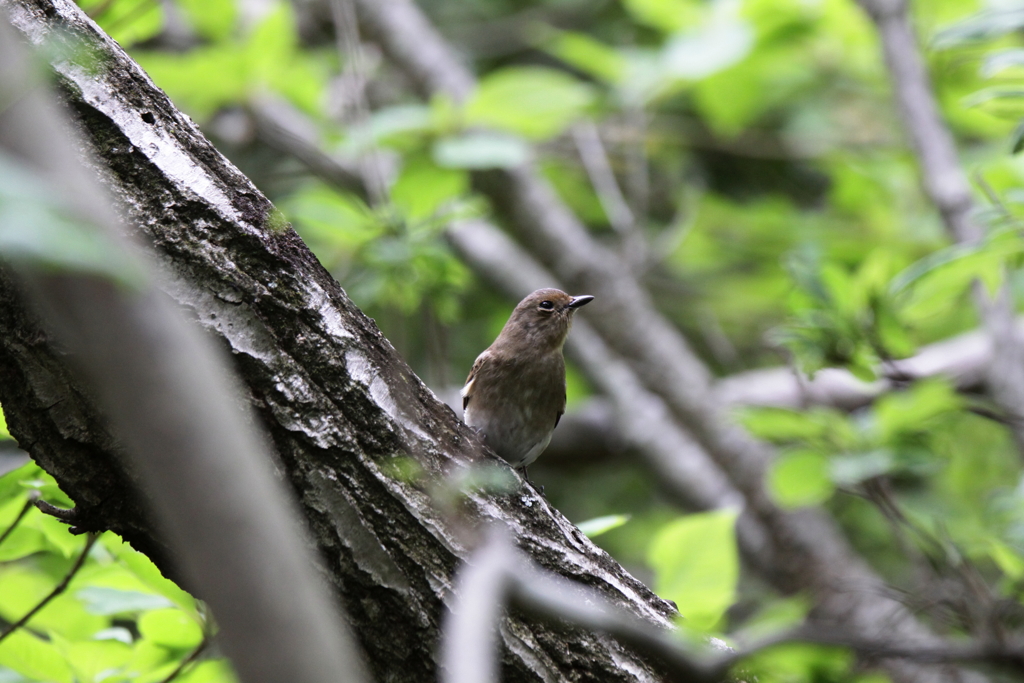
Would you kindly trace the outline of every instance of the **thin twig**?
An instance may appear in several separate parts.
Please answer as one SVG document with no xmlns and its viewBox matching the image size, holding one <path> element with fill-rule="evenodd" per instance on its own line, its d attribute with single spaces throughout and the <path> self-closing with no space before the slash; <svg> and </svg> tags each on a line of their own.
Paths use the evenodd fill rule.
<svg viewBox="0 0 1024 683">
<path fill-rule="evenodd" d="M 572 127 L 571 132 L 581 160 L 611 226 L 624 237 L 634 230 L 636 221 L 633 213 L 626 201 L 616 179 L 596 125 L 591 120 L 583 120 Z"/>
<path fill-rule="evenodd" d="M 635 269 L 642 269 L 647 265 L 649 250 L 644 235 L 640 232 L 636 215 L 627 202 L 616 179 L 597 127 L 592 121 L 584 120 L 572 127 L 572 133 L 580 158 L 597 195 L 602 208 L 614 230 L 621 236 L 624 259 Z"/>
<path fill-rule="evenodd" d="M 163 679 L 160 683 L 169 683 L 175 679 L 188 665 L 194 662 L 209 644 L 211 639 L 205 634 L 203 639 L 197 647 L 185 658 L 178 665 L 167 677 Z"/>
<path fill-rule="evenodd" d="M 98 534 L 90 534 L 90 535 L 80 556 L 61 582 L 42 600 L 32 609 L 19 620 L 0 633 L 0 642 L 16 630 L 24 625 L 53 599 L 65 591 L 70 582 L 83 565 L 92 547 L 98 538 Z"/>
<path fill-rule="evenodd" d="M 362 135 L 370 136 L 369 125 L 370 111 L 365 92 L 366 79 L 364 55 L 360 43 L 359 29 L 353 0 L 329 0 L 335 27 L 337 47 L 352 83 L 352 107 L 353 119 L 349 124 Z M 359 157 L 362 174 L 372 204 L 376 207 L 388 205 L 388 186 L 374 145 L 370 144 L 369 149 L 362 150 Z"/>
<path fill-rule="evenodd" d="M 2 544 L 10 535 L 23 519 L 28 512 L 33 506 L 35 501 L 38 496 L 37 492 L 33 491 L 29 496 L 22 508 L 15 519 L 3 533 L 0 537 L 0 544 Z"/>
</svg>

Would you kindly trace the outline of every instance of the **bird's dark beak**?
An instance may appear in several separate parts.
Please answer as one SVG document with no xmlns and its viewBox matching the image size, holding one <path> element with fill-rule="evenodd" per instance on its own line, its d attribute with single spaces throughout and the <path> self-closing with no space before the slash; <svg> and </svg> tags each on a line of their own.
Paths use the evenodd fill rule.
<svg viewBox="0 0 1024 683">
<path fill-rule="evenodd" d="M 574 297 L 567 307 L 574 309 L 581 307 L 587 304 L 593 300 L 595 296 L 589 295 L 583 295 Z"/>
</svg>

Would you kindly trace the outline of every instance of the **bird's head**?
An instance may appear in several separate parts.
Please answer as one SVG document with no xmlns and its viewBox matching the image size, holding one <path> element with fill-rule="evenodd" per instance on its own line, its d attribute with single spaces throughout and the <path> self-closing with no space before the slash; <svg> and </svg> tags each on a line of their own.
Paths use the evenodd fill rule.
<svg viewBox="0 0 1024 683">
<path fill-rule="evenodd" d="M 549 288 L 535 291 L 522 300 L 516 307 L 502 331 L 499 340 L 515 347 L 525 346 L 537 349 L 560 349 L 564 344 L 572 324 L 573 315 L 577 309 L 592 301 L 594 297 L 589 295 L 571 296 L 557 289 Z"/>
</svg>

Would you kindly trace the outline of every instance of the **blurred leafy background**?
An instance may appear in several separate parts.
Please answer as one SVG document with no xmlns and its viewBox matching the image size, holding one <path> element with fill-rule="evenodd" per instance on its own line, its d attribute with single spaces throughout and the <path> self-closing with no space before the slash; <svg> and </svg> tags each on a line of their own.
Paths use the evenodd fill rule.
<svg viewBox="0 0 1024 683">
<path fill-rule="evenodd" d="M 450 221 L 491 213 L 472 187 L 468 171 L 535 161 L 593 233 L 613 244 L 621 230 L 581 157 L 581 137 L 595 130 L 630 213 L 626 219 L 650 247 L 640 267 L 657 304 L 720 375 L 787 364 L 809 373 L 838 366 L 870 381 L 878 367 L 978 325 L 969 290 L 976 279 L 992 290 L 1006 273 L 1020 298 L 1024 186 L 1024 39 L 1024 3 L 1007 0 L 930 0 L 913 3 L 914 18 L 936 91 L 978 195 L 987 238 L 971 248 L 952 245 L 924 193 L 898 121 L 874 28 L 852 0 L 422 0 L 421 5 L 477 72 L 481 85 L 461 107 L 441 97 L 424 102 L 370 43 L 340 58 L 326 3 L 309 0 L 80 0 L 79 5 L 132 54 L 159 85 L 272 200 L 351 296 L 439 396 L 449 396 L 515 305 L 475 276 L 444 239 Z M 1018 451 L 981 396 L 959 394 L 943 379 L 915 383 L 856 411 L 745 409 L 736 418 L 782 450 L 767 483 L 784 507 L 826 505 L 870 563 L 897 587 L 911 587 L 931 557 L 957 570 L 968 566 L 1019 611 L 1024 583 L 1024 484 Z M 549 499 L 575 522 L 612 517 L 588 526 L 599 544 L 681 609 L 689 631 L 742 640 L 800 621 L 808 607 L 799 596 L 784 598 L 742 573 L 733 535 L 734 510 L 685 515 L 628 455 L 541 459 L 530 471 Z M 0 681 L 160 681 L 214 630 L 198 605 L 115 537 L 102 536 L 67 591 L 0 646 Z M 0 617 L 10 624 L 58 582 L 85 545 L 56 522 L 32 509 L 0 547 Z M 881 674 L 861 671 L 843 650 L 795 645 L 766 652 L 750 665 L 762 681 L 883 681 Z M 269 118 L 298 132 L 331 160 L 377 178 L 369 197 L 341 190 L 311 172 L 259 124 Z M 27 463 L 0 478 L 0 530 L 9 526 L 33 490 L 56 505 L 70 505 L 44 473 Z M 226 680 L 231 673 L 212 647 L 177 680 Z M 970 630 L 956 604 L 916 605 L 948 634 Z M 584 379 L 570 367 L 569 412 L 594 398 Z"/>
</svg>

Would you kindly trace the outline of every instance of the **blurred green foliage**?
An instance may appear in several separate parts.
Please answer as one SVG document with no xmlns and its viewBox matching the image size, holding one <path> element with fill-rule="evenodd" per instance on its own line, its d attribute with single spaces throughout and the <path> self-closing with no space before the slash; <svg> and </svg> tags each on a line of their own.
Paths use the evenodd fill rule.
<svg viewBox="0 0 1024 683">
<path fill-rule="evenodd" d="M 423 7 L 472 62 L 481 84 L 461 107 L 441 97 L 425 102 L 371 49 L 364 62 L 368 116 L 360 118 L 350 65 L 339 56 L 330 30 L 278 0 L 256 14 L 232 0 L 80 0 L 96 19 L 267 193 L 359 305 L 370 314 L 423 378 L 438 388 L 457 384 L 506 319 L 512 305 L 473 277 L 444 241 L 444 226 L 454 218 L 487 214 L 488 204 L 471 188 L 471 170 L 514 166 L 531 157 L 596 236 L 612 242 L 614 234 L 569 132 L 585 118 L 598 124 L 612 167 L 654 255 L 645 279 L 660 309 L 686 332 L 707 362 L 721 374 L 787 362 L 809 373 L 839 366 L 870 382 L 890 362 L 978 324 L 969 293 L 975 281 L 990 289 L 1007 279 L 1022 294 L 1020 221 L 1024 203 L 1024 38 L 1024 4 L 976 0 L 931 0 L 913 3 L 914 17 L 940 104 L 975 183 L 986 239 L 972 247 L 953 246 L 920 188 L 913 157 L 906 148 L 873 27 L 852 0 L 423 0 Z M 903 386 L 860 411 L 749 409 L 737 417 L 755 434 L 780 446 L 768 476 L 769 493 L 784 507 L 826 506 L 870 563 L 898 587 L 912 590 L 926 559 L 969 561 L 1002 598 L 1019 603 L 1024 575 L 1024 505 L 1018 449 L 981 397 L 959 395 L 942 379 Z M 634 464 L 611 463 L 561 470 L 541 460 L 532 470 L 554 503 L 576 521 L 625 514 L 595 526 L 602 545 L 679 605 L 687 628 L 745 642 L 798 623 L 809 609 L 805 596 L 779 596 L 739 572 L 732 511 L 682 516 Z M 59 628 L 44 620 L 0 646 L 0 654 L 21 646 L 21 664 L 4 663 L 29 680 L 104 680 L 101 671 L 162 670 L 196 640 L 203 618 L 189 602 L 149 583 L 138 557 L 105 536 L 86 568 L 111 567 L 120 579 L 94 583 L 85 570 L 62 604 L 78 615 Z M 330 186 L 230 117 L 268 102 L 294 110 L 324 153 L 356 168 L 380 160 L 384 196 L 365 199 Z M 34 512 L 0 549 L 3 580 L 22 581 L 28 596 L 51 586 L 82 543 Z M 794 645 L 772 649 L 744 666 L 761 681 L 879 681 L 842 650 Z M 7 516 L 24 497 L 23 473 L 0 479 Z M 965 623 L 939 614 L 932 625 L 952 635 L 966 633 Z M 590 388 L 570 369 L 570 403 L 584 401 Z M 896 506 L 904 518 L 898 530 L 884 512 Z M 203 669 L 212 681 L 224 671 L 215 659 Z"/>
<path fill-rule="evenodd" d="M 25 625 L 0 641 L 0 680 L 9 683 L 44 681 L 52 683 L 82 683 L 131 681 L 157 683 L 169 677 L 204 641 L 204 634 L 216 630 L 201 604 L 164 577 L 148 558 L 134 550 L 113 533 L 107 532 L 93 545 L 79 571 L 75 573 L 66 590 L 37 612 Z M 86 537 L 70 535 L 67 525 L 33 507 L 19 518 L 32 496 L 64 508 L 73 506 L 49 475 L 31 462 L 0 476 L 0 534 L 12 529 L 0 545 L 0 634 L 34 608 L 63 581 L 86 547 Z M 174 680 L 190 683 L 232 683 L 236 679 L 227 661 L 216 655 L 216 648 L 208 648 L 198 661 L 183 669 Z"/>
</svg>

